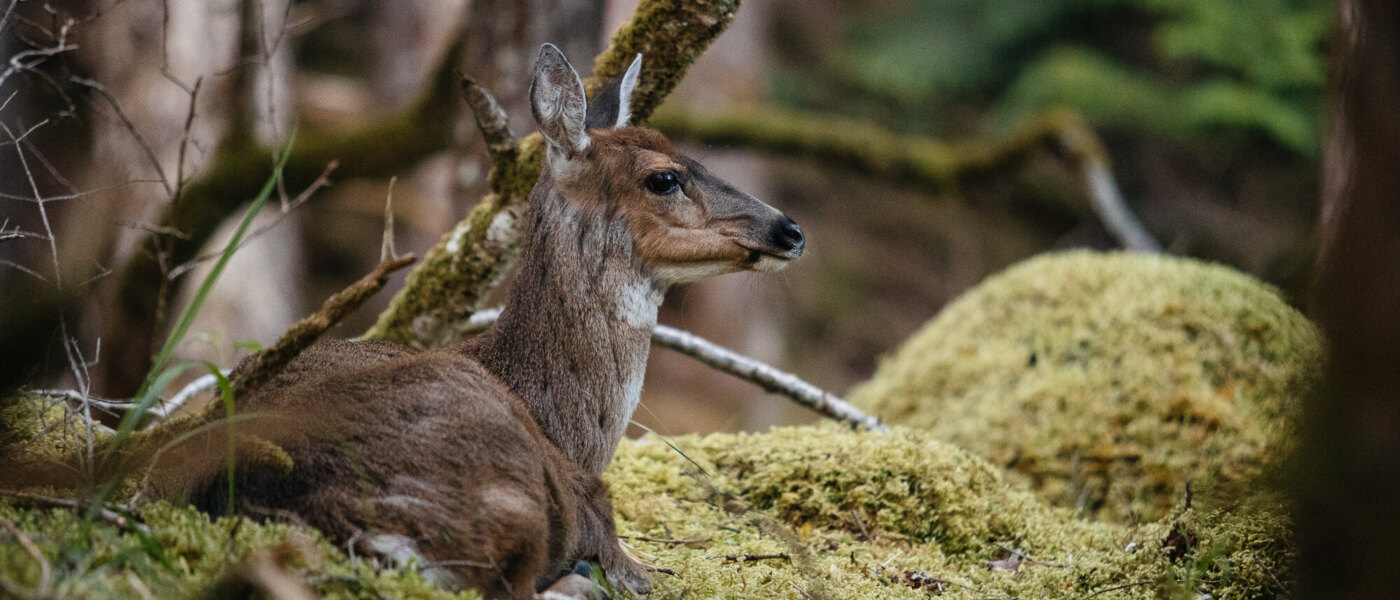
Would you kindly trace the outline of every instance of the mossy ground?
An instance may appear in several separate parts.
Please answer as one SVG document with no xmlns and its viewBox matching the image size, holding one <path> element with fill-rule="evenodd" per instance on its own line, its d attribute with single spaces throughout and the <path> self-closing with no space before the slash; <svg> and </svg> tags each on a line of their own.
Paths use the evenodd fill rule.
<svg viewBox="0 0 1400 600">
<path fill-rule="evenodd" d="M 609 472 L 620 532 L 644 559 L 675 574 L 657 573 L 655 598 L 830 598 L 921 598 L 938 589 L 945 598 L 1082 598 L 1100 592 L 1111 598 L 1197 597 L 1204 592 L 1215 598 L 1267 598 L 1276 595 L 1269 582 L 1287 579 L 1291 555 L 1288 523 L 1279 504 L 1264 497 L 1245 509 L 1207 514 L 1183 509 L 1160 521 L 1132 526 L 1076 519 L 1069 511 L 1046 506 L 1028 492 L 1007 484 L 998 469 L 971 453 L 933 439 L 929 434 L 901 428 L 889 434 L 858 433 L 828 425 L 774 430 L 768 434 L 726 435 L 624 442 Z M 353 561 L 310 529 L 226 518 L 213 521 L 192 509 L 157 503 L 142 505 L 136 516 L 152 530 L 148 536 L 102 521 L 85 521 L 66 509 L 41 509 L 0 502 L 0 516 L 13 522 L 37 545 L 53 570 L 54 597 L 190 597 L 205 593 L 213 582 L 257 551 L 286 556 L 285 568 L 305 578 L 316 592 L 335 598 L 449 598 L 413 572 L 379 568 L 362 558 Z M 0 576 L 13 587 L 33 590 L 39 583 L 39 564 L 18 544 L 0 544 Z M 1181 555 L 1174 556 L 1173 531 L 1184 531 Z M 1017 563 L 1004 561 L 1012 549 L 1029 557 Z M 756 554 L 787 557 L 745 561 Z"/>
<path fill-rule="evenodd" d="M 758 598 L 825 599 L 946 597 L 951 598 L 1271 598 L 1286 596 L 1295 551 L 1286 506 L 1272 494 L 1215 495 L 1208 505 L 1166 488 L 1205 472 L 1249 479 L 1280 450 L 1284 431 L 1319 345 L 1313 329 L 1266 288 L 1226 269 L 1171 259 L 1075 253 L 1033 260 L 991 280 L 951 307 L 889 362 L 858 398 L 886 389 L 885 405 L 919 427 L 898 427 L 886 434 L 854 432 L 835 425 L 623 442 L 608 472 L 620 532 L 641 557 L 657 566 L 655 599 Z M 134 511 L 149 533 L 15 499 L 1 500 L 0 559 L 0 595 L 25 595 L 38 589 L 47 563 L 52 598 L 199 597 L 250 557 L 271 555 L 319 594 L 335 598 L 450 598 L 414 572 L 381 567 L 363 558 L 352 558 L 307 528 L 229 518 L 212 521 L 190 508 L 144 502 Z M 79 432 L 61 407 L 26 397 L 0 405 L 0 456 L 54 457 L 78 446 Z M 1146 502 L 1137 520 L 1085 519 L 1083 513 L 1047 505 L 1039 494 L 1084 488 L 1092 475 L 1110 486 L 1132 481 L 1133 499 Z M 1109 458 L 1098 472 L 1082 466 L 1098 452 Z M 988 450 L 1011 446 L 1016 462 Z M 938 394 L 894 394 L 913 389 L 939 390 Z M 44 558 L 35 560 L 20 535 Z M 1060 422 L 1066 415 L 1096 421 Z M 1013 469 L 1005 472 L 982 453 Z M 1139 457 L 1118 464 L 1126 451 Z"/>
<path fill-rule="evenodd" d="M 873 379 L 852 391 L 850 399 L 891 423 L 913 426 L 990 459 L 1054 504 L 1121 521 L 1158 518 L 1183 498 L 1188 480 L 1201 493 L 1236 500 L 1276 458 L 1285 455 L 1296 414 L 1322 359 L 1321 341 L 1314 327 L 1270 288 L 1230 268 L 1181 258 L 1080 251 L 1036 257 L 989 279 L 947 307 L 882 363 Z"/>
</svg>

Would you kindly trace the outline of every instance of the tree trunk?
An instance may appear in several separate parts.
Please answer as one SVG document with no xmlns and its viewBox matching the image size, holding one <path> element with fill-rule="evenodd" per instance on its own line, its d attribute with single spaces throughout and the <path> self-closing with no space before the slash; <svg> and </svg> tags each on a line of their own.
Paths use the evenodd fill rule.
<svg viewBox="0 0 1400 600">
<path fill-rule="evenodd" d="M 1301 543 L 1300 598 L 1400 598 L 1400 579 L 1390 574 L 1400 555 L 1400 521 L 1393 512 L 1400 503 L 1400 110 L 1400 5 L 1390 0 L 1341 0 L 1333 51 L 1321 216 L 1321 242 L 1313 299 L 1314 312 L 1331 346 L 1325 389 L 1306 404 L 1304 440 L 1300 453 L 1300 488 L 1296 515 Z"/>
</svg>

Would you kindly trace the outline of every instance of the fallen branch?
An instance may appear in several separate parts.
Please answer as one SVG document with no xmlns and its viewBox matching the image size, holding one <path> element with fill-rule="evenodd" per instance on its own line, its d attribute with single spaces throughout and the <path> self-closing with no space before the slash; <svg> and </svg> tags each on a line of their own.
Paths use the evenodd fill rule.
<svg viewBox="0 0 1400 600">
<path fill-rule="evenodd" d="M 873 431 L 887 431 L 887 427 L 876 418 L 866 414 L 837 396 L 821 389 L 791 374 L 752 358 L 737 353 L 691 333 L 659 324 L 652 331 L 652 342 L 696 359 L 716 369 L 758 385 L 769 392 L 781 394 L 796 402 L 825 416 L 856 426 L 861 426 Z M 500 308 L 478 311 L 468 321 L 466 331 L 472 333 L 483 331 L 499 318 Z"/>
<path fill-rule="evenodd" d="M 776 553 L 774 554 L 766 554 L 756 555 L 752 554 L 730 555 L 706 556 L 705 559 L 722 559 L 725 563 L 744 562 L 753 562 L 765 560 L 791 560 L 791 555 L 784 553 Z"/>
<path fill-rule="evenodd" d="M 63 508 L 76 509 L 87 506 L 77 500 L 47 496 L 21 491 L 0 489 L 0 496 L 6 496 L 44 505 Z M 150 530 L 146 525 L 133 521 L 104 505 L 99 507 L 97 513 L 99 517 L 119 527 L 130 527 L 144 534 L 149 534 Z M 124 512 L 131 512 L 129 505 L 111 505 Z"/>
<path fill-rule="evenodd" d="M 236 395 L 255 388 L 269 381 L 279 373 L 303 350 L 317 339 L 327 330 L 361 305 L 366 300 L 383 288 L 391 274 L 415 261 L 416 257 L 410 254 L 402 257 L 387 257 L 369 273 L 345 289 L 329 297 L 317 312 L 301 320 L 280 337 L 274 345 L 256 354 L 247 365 L 236 370 L 230 378 L 230 384 Z"/>
<path fill-rule="evenodd" d="M 868 174 L 902 180 L 936 193 L 956 192 L 963 185 L 995 177 L 1024 163 L 1047 146 L 1066 157 L 1086 184 L 1087 205 L 1054 207 L 1059 211 L 1082 215 L 1092 210 L 1124 248 L 1147 252 L 1161 252 L 1160 247 L 1130 211 L 1116 185 L 1104 149 L 1091 128 L 1077 114 L 1057 110 L 1040 115 L 1006 140 L 995 142 L 979 140 L 948 142 L 890 132 L 873 123 L 772 109 L 758 109 L 709 118 L 671 110 L 656 113 L 651 124 L 669 135 L 708 144 L 736 146 L 822 161 Z"/>
<path fill-rule="evenodd" d="M 711 542 L 713 538 L 670 539 L 641 536 L 619 536 L 620 538 L 667 545 L 684 545 L 703 544 Z"/>
</svg>

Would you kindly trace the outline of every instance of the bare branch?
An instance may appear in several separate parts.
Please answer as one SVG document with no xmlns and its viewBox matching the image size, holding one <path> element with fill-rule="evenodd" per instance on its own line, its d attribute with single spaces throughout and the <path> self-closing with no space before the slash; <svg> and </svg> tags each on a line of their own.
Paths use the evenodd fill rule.
<svg viewBox="0 0 1400 600">
<path fill-rule="evenodd" d="M 381 247 L 381 262 L 397 258 L 397 253 L 395 248 L 394 227 L 394 214 L 392 209 L 393 191 L 394 186 L 397 180 L 397 175 L 389 179 L 388 190 L 386 196 L 384 229 Z"/>
<path fill-rule="evenodd" d="M 507 115 L 492 94 L 473 79 L 458 71 L 464 98 L 472 111 L 487 147 L 488 154 L 494 166 L 506 159 L 513 160 L 518 150 L 518 145 L 516 137 L 509 127 Z"/>
<path fill-rule="evenodd" d="M 62 279 L 58 253 L 52 227 L 36 181 L 25 157 L 24 149 L 20 144 L 22 137 L 16 137 L 9 127 L 0 122 L 0 126 L 13 143 L 21 165 L 30 185 L 36 201 L 44 228 L 50 246 L 54 272 L 55 286 L 62 288 Z M 37 276 L 37 274 L 10 262 L 9 265 Z M 26 136 L 45 122 L 42 122 L 25 132 Z"/>
<path fill-rule="evenodd" d="M 706 143 L 737 146 L 818 160 L 868 174 L 901 179 L 933 192 L 954 191 L 967 182 L 996 177 L 1026 162 L 1036 150 L 1050 146 L 1065 156 L 1085 182 L 1089 203 L 1067 208 L 1077 214 L 1093 211 L 1117 240 L 1126 248 L 1146 252 L 1161 252 L 1161 248 L 1131 212 L 1115 184 L 1105 151 L 1092 129 L 1077 115 L 1064 111 L 1050 111 L 1034 119 L 1007 140 L 992 142 L 977 140 L 950 142 L 889 132 L 874 124 L 828 116 L 766 109 L 737 112 L 716 117 L 703 117 L 666 109 L 653 116 L 652 124 L 668 134 Z"/>
<path fill-rule="evenodd" d="M 74 499 L 52 497 L 23 491 L 0 489 L 0 496 L 7 496 L 45 505 L 66 508 L 77 509 L 86 505 Z M 98 515 L 103 519 L 120 527 L 130 527 L 147 535 L 151 532 L 146 525 L 130 520 L 108 507 L 113 507 L 123 512 L 132 512 L 131 506 L 116 504 L 106 504 L 98 509 Z"/>
<path fill-rule="evenodd" d="M 1105 227 L 1125 249 L 1149 253 L 1161 253 L 1162 249 L 1160 245 L 1145 228 L 1127 205 L 1105 160 L 1100 156 L 1083 161 L 1081 171 L 1088 187 L 1094 210 Z"/>
<path fill-rule="evenodd" d="M 33 69 L 44 62 L 48 57 L 78 49 L 77 46 L 63 45 L 60 41 L 60 44 L 50 48 L 28 50 L 17 53 L 9 59 L 9 66 L 4 71 L 0 71 L 0 86 L 2 86 L 9 77 L 18 72 Z M 31 58 L 35 58 L 27 63 L 22 61 Z"/>
<path fill-rule="evenodd" d="M 272 379 L 303 350 L 317 339 L 328 329 L 358 307 L 387 283 L 390 274 L 412 263 L 417 258 L 411 254 L 398 258 L 392 258 L 378 264 L 373 271 L 340 292 L 327 299 L 316 313 L 301 320 L 282 335 L 273 346 L 258 353 L 251 362 L 236 370 L 230 378 L 230 383 L 237 394 L 255 388 Z"/>
<path fill-rule="evenodd" d="M 102 96 L 113 109 L 120 120 L 142 149 L 148 160 L 155 170 L 167 194 L 173 195 L 174 189 L 153 149 L 124 111 L 117 100 L 104 85 L 94 80 L 77 76 L 73 76 L 68 79 L 74 83 L 87 87 Z"/>
<path fill-rule="evenodd" d="M 242 248 L 258 237 L 264 234 L 277 226 L 293 211 L 308 201 L 313 193 L 330 184 L 329 176 L 340 164 L 336 161 L 331 161 L 319 177 L 304 190 L 283 207 L 281 212 L 269 222 L 249 232 L 239 244 L 238 249 Z M 203 254 L 170 269 L 166 277 L 169 282 L 174 280 L 203 262 L 217 258 L 222 254 L 223 250 Z M 188 240 L 191 236 L 181 233 L 180 239 Z"/>
<path fill-rule="evenodd" d="M 846 423 L 876 431 L 887 431 L 887 427 L 876 418 L 866 414 L 835 395 L 825 391 L 791 374 L 752 358 L 737 353 L 689 332 L 658 324 L 652 331 L 652 341 L 661 346 L 680 352 L 716 369 L 755 384 L 770 392 L 783 395 L 797 403 L 826 416 Z M 501 308 L 481 310 L 471 316 L 466 331 L 472 333 L 484 331 L 499 318 Z"/>
</svg>

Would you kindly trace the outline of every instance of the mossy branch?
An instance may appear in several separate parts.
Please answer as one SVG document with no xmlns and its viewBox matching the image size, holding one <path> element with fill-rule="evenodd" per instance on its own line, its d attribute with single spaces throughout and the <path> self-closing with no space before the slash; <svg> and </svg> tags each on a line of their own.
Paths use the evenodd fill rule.
<svg viewBox="0 0 1400 600">
<path fill-rule="evenodd" d="M 867 174 L 906 181 L 936 193 L 956 192 L 961 186 L 998 177 L 1026 163 L 1037 152 L 1048 149 L 1065 157 L 1085 182 L 1086 203 L 1057 207 L 1060 211 L 1082 216 L 1092 210 L 1126 248 L 1157 253 L 1161 249 L 1128 209 L 1113 180 L 1107 155 L 1095 132 L 1077 114 L 1064 110 L 1050 111 L 1033 119 L 1012 136 L 1000 141 L 979 140 L 948 142 L 891 132 L 868 122 L 766 108 L 711 117 L 671 110 L 657 112 L 651 124 L 669 135 L 709 144 L 738 146 L 835 164 Z"/>
<path fill-rule="evenodd" d="M 265 383 L 273 378 L 304 349 L 316 340 L 327 330 L 361 305 L 366 300 L 383 288 L 392 273 L 412 263 L 417 258 L 410 254 L 402 257 L 389 257 L 382 261 L 368 274 L 345 289 L 329 297 L 317 312 L 301 320 L 280 337 L 275 344 L 254 356 L 248 364 L 236 370 L 230 377 L 230 383 L 236 393 L 244 393 Z"/>
<path fill-rule="evenodd" d="M 364 337 L 386 339 L 419 347 L 441 347 L 459 339 L 469 317 L 480 308 L 486 295 L 499 284 L 518 254 L 520 223 L 530 192 L 538 178 L 543 158 L 541 137 L 536 132 L 520 140 L 514 148 L 494 143 L 490 155 L 493 166 L 489 179 L 491 191 L 462 222 L 446 233 L 409 275 L 407 283 Z M 679 3 L 663 0 L 643 0 L 629 23 L 618 30 L 609 47 L 597 57 L 593 74 L 584 84 L 591 94 L 624 71 L 638 52 L 644 54 L 644 69 L 632 99 L 633 121 L 645 120 L 682 78 L 686 69 L 728 25 L 737 10 L 739 0 L 704 0 Z M 469 83 L 463 88 L 485 135 L 490 137 L 496 111 L 478 97 L 482 89 Z"/>
</svg>

